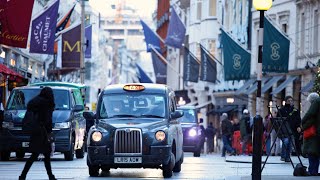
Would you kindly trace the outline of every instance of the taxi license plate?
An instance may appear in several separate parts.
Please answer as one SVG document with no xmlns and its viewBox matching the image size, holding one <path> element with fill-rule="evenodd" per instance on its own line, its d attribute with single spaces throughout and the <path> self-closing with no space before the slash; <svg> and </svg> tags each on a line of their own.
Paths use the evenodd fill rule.
<svg viewBox="0 0 320 180">
<path fill-rule="evenodd" d="M 22 147 L 29 147 L 29 142 L 22 142 Z"/>
<path fill-rule="evenodd" d="M 140 157 L 115 157 L 114 159 L 114 163 L 142 163 L 142 158 Z"/>
</svg>

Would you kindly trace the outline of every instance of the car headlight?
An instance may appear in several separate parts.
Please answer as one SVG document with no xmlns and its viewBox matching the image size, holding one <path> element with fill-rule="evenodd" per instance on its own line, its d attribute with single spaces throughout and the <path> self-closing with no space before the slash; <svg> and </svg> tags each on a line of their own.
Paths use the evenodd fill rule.
<svg viewBox="0 0 320 180">
<path fill-rule="evenodd" d="M 166 135 L 164 131 L 160 130 L 155 133 L 155 137 L 157 141 L 163 141 L 166 137 Z"/>
<path fill-rule="evenodd" d="M 55 123 L 55 124 L 54 128 L 57 129 L 66 129 L 70 127 L 70 122 L 64 122 L 60 123 Z"/>
<path fill-rule="evenodd" d="M 197 133 L 196 129 L 193 129 L 193 128 L 189 130 L 189 136 L 192 137 L 196 136 L 197 134 Z"/>
<path fill-rule="evenodd" d="M 12 129 L 14 126 L 13 122 L 8 122 L 4 121 L 2 124 L 2 126 L 3 128 Z"/>
<path fill-rule="evenodd" d="M 92 133 L 91 137 L 93 141 L 97 142 L 101 141 L 102 137 L 102 133 L 98 131 L 96 131 Z"/>
</svg>

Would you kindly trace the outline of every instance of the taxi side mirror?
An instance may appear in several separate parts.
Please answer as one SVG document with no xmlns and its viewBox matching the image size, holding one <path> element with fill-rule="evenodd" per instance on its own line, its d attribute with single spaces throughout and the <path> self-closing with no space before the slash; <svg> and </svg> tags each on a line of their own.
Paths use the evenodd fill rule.
<svg viewBox="0 0 320 180">
<path fill-rule="evenodd" d="M 175 112 L 171 113 L 171 118 L 176 119 L 182 117 L 184 114 L 184 112 L 180 110 L 176 110 Z"/>
<path fill-rule="evenodd" d="M 76 105 L 71 109 L 75 112 L 79 112 L 84 110 L 84 106 L 80 105 Z"/>
</svg>

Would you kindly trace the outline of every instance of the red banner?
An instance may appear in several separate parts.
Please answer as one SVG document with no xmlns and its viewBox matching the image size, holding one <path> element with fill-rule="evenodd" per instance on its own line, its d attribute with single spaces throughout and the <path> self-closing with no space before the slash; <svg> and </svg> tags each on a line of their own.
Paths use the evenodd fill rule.
<svg viewBox="0 0 320 180">
<path fill-rule="evenodd" d="M 3 44 L 14 47 L 26 48 L 27 44 L 29 30 L 34 0 L 0 0 L 0 24 L 1 22 L 0 31 L 0 43 Z"/>
</svg>

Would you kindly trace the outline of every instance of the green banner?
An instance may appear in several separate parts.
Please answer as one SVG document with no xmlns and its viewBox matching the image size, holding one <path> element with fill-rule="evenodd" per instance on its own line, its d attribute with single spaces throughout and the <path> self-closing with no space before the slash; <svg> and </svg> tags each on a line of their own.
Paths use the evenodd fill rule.
<svg viewBox="0 0 320 180">
<path fill-rule="evenodd" d="M 263 72 L 277 72 L 279 73 L 288 72 L 289 53 L 290 47 L 290 43 L 289 39 L 275 28 L 267 18 L 264 18 L 264 30 L 263 45 L 263 49 L 262 68 Z"/>
<path fill-rule="evenodd" d="M 224 71 L 225 79 L 226 81 L 231 80 L 240 80 L 249 79 L 250 77 L 251 55 L 249 52 L 244 49 L 228 35 L 225 31 L 221 29 L 222 34 L 221 35 L 221 42 L 223 47 Z"/>
</svg>

